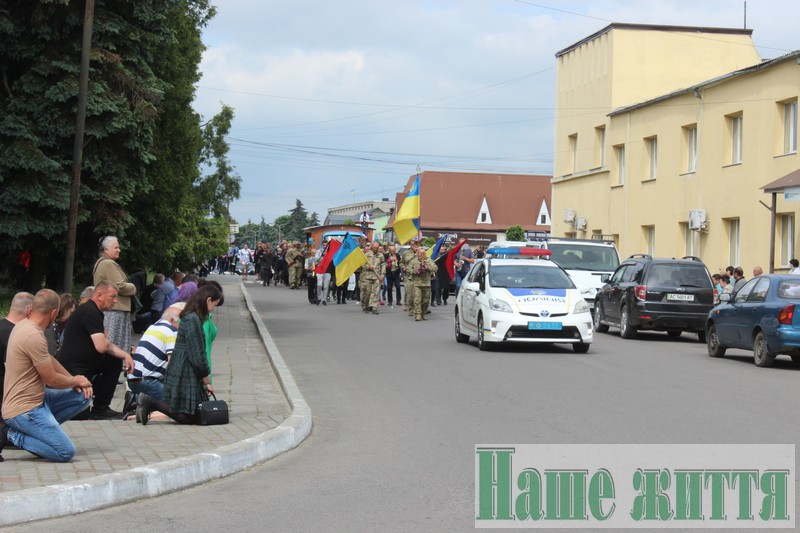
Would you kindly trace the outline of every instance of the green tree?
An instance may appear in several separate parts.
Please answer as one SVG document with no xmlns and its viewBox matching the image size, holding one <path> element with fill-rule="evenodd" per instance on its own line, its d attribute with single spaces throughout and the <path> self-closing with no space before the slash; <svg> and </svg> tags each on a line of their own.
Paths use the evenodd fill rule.
<svg viewBox="0 0 800 533">
<path fill-rule="evenodd" d="M 148 266 L 162 272 L 169 272 L 174 268 L 187 269 L 192 267 L 197 261 L 223 253 L 227 246 L 227 225 L 223 218 L 209 219 L 210 209 L 197 198 L 195 182 L 201 177 L 198 162 L 203 143 L 200 127 L 200 116 L 192 109 L 191 104 L 195 97 L 195 85 L 200 79 L 199 65 L 204 48 L 200 32 L 214 14 L 214 9 L 204 0 L 182 2 L 168 13 L 167 22 L 173 33 L 173 39 L 153 59 L 153 72 L 167 83 L 162 100 L 160 117 L 154 129 L 154 160 L 148 171 L 148 179 L 155 182 L 150 189 L 134 199 L 131 209 L 137 228 L 136 232 L 126 233 L 130 245 L 123 256 L 126 262 L 142 266 Z M 226 226 L 224 233 L 220 238 L 220 226 Z M 200 242 L 184 242 L 198 237 Z"/>
<path fill-rule="evenodd" d="M 76 278 L 87 279 L 96 254 L 98 237 L 116 233 L 124 248 L 123 257 L 142 265 L 158 263 L 160 258 L 189 263 L 206 257 L 225 240 L 227 203 L 240 192 L 237 178 L 227 159 L 224 139 L 234 115 L 227 105 L 200 133 L 199 118 L 191 110 L 202 45 L 199 31 L 215 13 L 206 0 L 164 0 L 155 3 L 132 0 L 106 0 L 97 4 L 94 18 L 78 232 Z M 0 226 L 0 254 L 19 274 L 19 286 L 37 289 L 45 278 L 52 284 L 61 282 L 57 272 L 63 264 L 84 3 L 62 0 L 42 2 L 9 2 L 0 7 Z M 199 157 L 214 170 L 201 178 L 197 168 Z M 17 265 L 25 251 L 30 255 L 29 268 L 21 269 Z"/>
<path fill-rule="evenodd" d="M 304 228 L 310 226 L 307 212 L 300 199 L 296 199 L 296 203 L 295 208 L 290 211 L 288 232 L 293 240 L 305 241 L 305 235 Z"/>
<path fill-rule="evenodd" d="M 520 225 L 516 225 L 508 228 L 505 233 L 507 241 L 525 241 L 525 232 Z"/>
</svg>

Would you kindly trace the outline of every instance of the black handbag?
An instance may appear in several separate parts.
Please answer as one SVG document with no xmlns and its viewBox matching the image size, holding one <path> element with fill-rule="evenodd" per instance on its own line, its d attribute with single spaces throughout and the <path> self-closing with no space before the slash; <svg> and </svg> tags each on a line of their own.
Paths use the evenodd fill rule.
<svg viewBox="0 0 800 533">
<path fill-rule="evenodd" d="M 217 400 L 215 394 L 211 393 L 212 400 L 203 401 L 198 404 L 196 412 L 197 423 L 200 425 L 220 425 L 229 423 L 229 413 L 227 403 L 223 400 Z"/>
</svg>

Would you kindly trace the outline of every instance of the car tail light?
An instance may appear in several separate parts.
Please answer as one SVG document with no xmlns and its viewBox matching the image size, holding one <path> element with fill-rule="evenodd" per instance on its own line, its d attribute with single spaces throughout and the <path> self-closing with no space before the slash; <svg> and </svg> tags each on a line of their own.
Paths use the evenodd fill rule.
<svg viewBox="0 0 800 533">
<path fill-rule="evenodd" d="M 795 308 L 794 303 L 790 305 L 785 307 L 779 312 L 778 319 L 779 323 L 783 325 L 791 325 L 793 320 L 793 316 Z"/>
<path fill-rule="evenodd" d="M 635 288 L 635 296 L 637 299 L 641 301 L 645 301 L 646 297 L 646 286 L 644 285 L 637 285 Z"/>
</svg>

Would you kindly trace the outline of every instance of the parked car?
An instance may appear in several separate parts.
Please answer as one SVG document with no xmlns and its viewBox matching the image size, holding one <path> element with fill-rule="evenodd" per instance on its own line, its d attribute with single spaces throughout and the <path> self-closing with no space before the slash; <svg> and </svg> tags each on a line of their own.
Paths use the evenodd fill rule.
<svg viewBox="0 0 800 533">
<path fill-rule="evenodd" d="M 755 364 L 760 367 L 772 366 L 775 356 L 782 354 L 790 355 L 795 363 L 800 363 L 800 276 L 792 275 L 763 275 L 750 280 L 738 291 L 733 295 L 725 294 L 720 295 L 721 303 L 709 312 L 706 325 L 708 348 L 708 352 L 711 357 L 723 357 L 729 347 L 753 351 Z"/>
<path fill-rule="evenodd" d="M 477 260 L 462 284 L 456 299 L 454 324 L 456 342 L 465 343 L 473 338 L 477 340 L 479 349 L 486 350 L 495 344 L 507 342 L 520 343 L 570 343 L 576 353 L 586 353 L 593 339 L 590 309 L 567 273 L 554 262 L 534 258 L 550 254 L 548 250 L 509 248 L 503 249 L 489 248 L 486 258 Z"/>
<path fill-rule="evenodd" d="M 649 330 L 666 331 L 668 335 L 678 337 L 684 331 L 697 332 L 700 342 L 705 342 L 705 329 L 708 313 L 714 305 L 715 290 L 706 266 L 698 258 L 689 256 L 679 259 L 662 259 L 643 254 L 636 254 L 623 261 L 597 295 L 594 317 L 595 331 L 607 332 L 610 327 L 619 327 L 621 338 L 634 339 L 638 330 Z"/>
</svg>

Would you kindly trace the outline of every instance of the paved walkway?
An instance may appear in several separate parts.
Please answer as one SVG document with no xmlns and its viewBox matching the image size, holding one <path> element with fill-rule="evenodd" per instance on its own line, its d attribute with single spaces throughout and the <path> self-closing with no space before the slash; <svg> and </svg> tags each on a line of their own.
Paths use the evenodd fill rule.
<svg viewBox="0 0 800 533">
<path fill-rule="evenodd" d="M 146 427 L 131 421 L 69 421 L 62 426 L 78 448 L 73 462 L 63 464 L 50 463 L 22 450 L 6 449 L 3 453 L 6 462 L 0 463 L 0 526 L 104 507 L 177 490 L 242 470 L 295 446 L 310 433 L 311 415 L 268 332 L 236 278 L 217 276 L 225 291 L 225 303 L 214 312 L 214 320 L 219 330 L 212 352 L 213 380 L 217 397 L 228 402 L 231 413 L 231 423 L 221 426 L 182 426 L 170 421 L 151 421 Z M 111 406 L 120 411 L 124 390 L 121 384 Z"/>
</svg>

